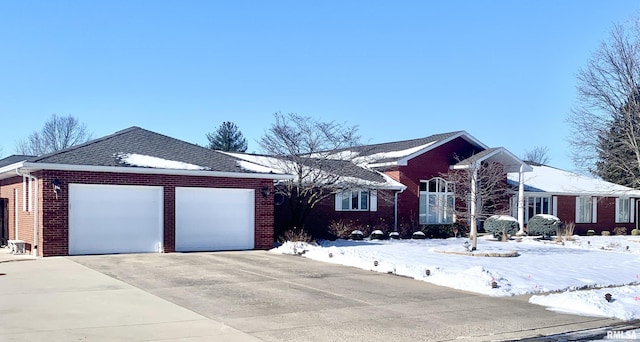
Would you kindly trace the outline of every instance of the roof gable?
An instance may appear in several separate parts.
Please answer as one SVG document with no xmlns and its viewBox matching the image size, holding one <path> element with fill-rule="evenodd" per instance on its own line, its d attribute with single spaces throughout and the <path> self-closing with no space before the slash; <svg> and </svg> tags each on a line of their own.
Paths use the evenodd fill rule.
<svg viewBox="0 0 640 342">
<path fill-rule="evenodd" d="M 336 159 L 342 159 L 347 158 L 360 165 L 366 165 L 370 167 L 375 167 L 395 165 L 406 165 L 408 161 L 428 151 L 432 150 L 457 138 L 461 138 L 483 150 L 489 148 L 473 137 L 465 131 L 456 131 L 452 132 L 432 135 L 424 138 L 415 139 L 385 143 L 359 146 L 340 150 L 333 154 Z"/>
</svg>

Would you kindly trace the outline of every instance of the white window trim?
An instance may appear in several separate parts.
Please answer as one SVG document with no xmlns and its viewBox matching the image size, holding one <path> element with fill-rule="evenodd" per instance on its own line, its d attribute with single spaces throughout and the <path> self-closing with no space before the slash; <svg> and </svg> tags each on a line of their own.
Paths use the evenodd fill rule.
<svg viewBox="0 0 640 342">
<path fill-rule="evenodd" d="M 447 200 L 448 196 L 452 196 L 453 201 L 453 205 L 455 208 L 455 186 L 453 182 L 448 181 L 441 177 L 435 177 L 428 180 L 420 180 L 420 184 L 426 183 L 426 191 L 418 191 L 419 199 L 423 194 L 426 195 L 425 206 L 425 215 L 420 215 L 422 208 L 418 207 L 419 219 L 419 224 L 424 224 L 428 225 L 433 224 L 449 224 L 455 222 L 454 215 L 454 208 L 448 208 L 448 202 Z M 444 205 L 445 217 L 447 218 L 446 222 L 428 222 L 429 214 L 428 215 L 429 201 L 429 194 L 434 194 L 438 197 L 444 197 Z M 446 191 L 442 192 L 443 191 L 429 192 L 429 182 L 439 180 L 445 183 Z M 447 215 L 447 211 L 451 210 L 451 213 Z M 424 217 L 424 222 L 421 221 L 422 217 Z M 420 205 L 420 199 L 419 202 Z"/>
<path fill-rule="evenodd" d="M 633 222 L 632 219 L 632 208 L 633 208 L 632 204 L 633 200 L 631 198 L 625 197 L 619 197 L 615 198 L 615 223 L 626 223 Z M 621 219 L 620 216 L 620 209 L 622 208 L 621 203 L 626 200 L 626 206 L 627 216 L 626 220 Z"/>
<path fill-rule="evenodd" d="M 363 190 L 353 189 L 349 190 L 342 191 L 335 193 L 335 211 L 361 212 L 372 211 L 377 211 L 377 190 Z M 360 204 L 361 199 L 360 199 L 363 192 L 368 192 L 368 209 L 343 209 L 342 205 L 343 195 L 347 193 L 352 194 L 350 193 L 358 191 L 358 203 Z"/>
</svg>

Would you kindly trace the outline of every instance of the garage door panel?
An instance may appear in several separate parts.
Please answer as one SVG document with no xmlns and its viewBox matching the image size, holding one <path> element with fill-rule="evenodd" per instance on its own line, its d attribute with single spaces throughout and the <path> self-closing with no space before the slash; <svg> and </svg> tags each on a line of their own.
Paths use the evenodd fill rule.
<svg viewBox="0 0 640 342">
<path fill-rule="evenodd" d="M 203 188 L 176 188 L 176 251 L 198 251 L 254 249 L 255 236 L 255 191 L 250 189 Z"/>
<path fill-rule="evenodd" d="M 137 186 L 80 184 L 70 184 L 69 197 L 69 254 L 94 254 L 144 252 L 157 252 L 162 249 L 163 209 L 163 187 Z"/>
</svg>

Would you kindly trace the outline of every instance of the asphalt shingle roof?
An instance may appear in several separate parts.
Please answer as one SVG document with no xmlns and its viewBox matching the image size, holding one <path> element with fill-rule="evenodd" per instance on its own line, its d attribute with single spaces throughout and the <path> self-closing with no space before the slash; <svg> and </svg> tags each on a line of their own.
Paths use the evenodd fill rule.
<svg viewBox="0 0 640 342">
<path fill-rule="evenodd" d="M 56 152 L 36 158 L 32 162 L 41 163 L 117 167 L 137 167 L 122 163 L 116 155 L 129 153 L 150 156 L 162 159 L 187 163 L 207 168 L 213 171 L 245 173 L 255 173 L 238 166 L 237 159 L 219 152 L 137 127 L 130 127 L 105 137 L 94 140 Z"/>
<path fill-rule="evenodd" d="M 1 159 L 0 160 L 0 167 L 8 166 L 9 165 L 20 162 L 25 161 L 29 161 L 34 159 L 38 157 L 35 156 L 25 155 L 12 155 L 5 158 Z"/>
</svg>

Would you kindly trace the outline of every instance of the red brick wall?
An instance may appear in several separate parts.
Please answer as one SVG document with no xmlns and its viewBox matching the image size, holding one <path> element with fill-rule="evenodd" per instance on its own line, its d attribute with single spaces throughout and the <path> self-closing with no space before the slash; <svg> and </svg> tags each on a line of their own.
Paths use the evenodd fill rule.
<svg viewBox="0 0 640 342">
<path fill-rule="evenodd" d="M 440 174 L 449 172 L 449 167 L 457 162 L 477 152 L 474 145 L 461 138 L 457 138 L 445 144 L 412 159 L 408 161 L 407 166 L 399 166 L 398 172 L 400 176 L 399 181 L 408 187 L 403 193 L 399 194 L 398 203 L 398 209 L 399 221 L 406 225 L 412 222 L 418 223 L 419 203 L 419 186 L 421 180 L 428 180 L 434 177 L 442 176 Z M 391 176 L 393 173 L 385 172 Z"/>
<path fill-rule="evenodd" d="M 175 252 L 175 187 L 208 187 L 231 188 L 246 188 L 255 189 L 255 249 L 267 249 L 273 247 L 273 196 L 262 197 L 261 190 L 265 186 L 272 189 L 274 181 L 266 179 L 252 179 L 194 176 L 158 175 L 96 172 L 58 171 L 41 171 L 34 174 L 39 180 L 39 196 L 40 202 L 39 211 L 40 241 L 39 256 L 68 255 L 68 183 L 128 185 L 164 186 L 164 246 L 165 252 Z M 9 198 L 10 214 L 10 238 L 13 238 L 14 216 L 13 208 L 14 202 L 12 189 L 19 188 L 19 201 L 22 201 L 22 177 L 16 177 L 0 183 L 0 197 Z M 30 249 L 33 242 L 33 213 L 23 212 L 20 204 L 19 238 L 28 242 Z M 52 182 L 56 178 L 62 183 L 57 200 L 52 189 Z"/>
<path fill-rule="evenodd" d="M 341 220 L 349 222 L 355 227 L 364 231 L 370 231 L 373 229 L 380 229 L 387 233 L 393 231 L 394 217 L 393 191 L 377 190 L 377 211 L 335 211 L 335 197 L 331 196 L 326 200 L 317 205 L 310 213 L 305 223 L 305 228 L 316 236 L 323 236 L 328 232 L 328 228 L 331 222 Z M 282 207 L 277 209 L 283 211 L 282 216 L 289 214 L 285 203 Z"/>
<path fill-rule="evenodd" d="M 600 197 L 597 201 L 597 212 L 596 223 L 576 223 L 574 233 L 580 235 L 586 235 L 587 230 L 594 230 L 598 235 L 604 230 L 610 231 L 613 235 L 613 229 L 617 227 L 626 227 L 628 235 L 635 226 L 635 222 L 629 223 L 615 223 L 615 197 Z M 576 196 L 558 196 L 558 204 L 557 217 L 563 222 L 576 222 Z"/>
<path fill-rule="evenodd" d="M 23 198 L 23 177 L 16 176 L 11 178 L 0 181 L 0 197 L 8 199 L 8 231 L 10 240 L 16 239 L 16 224 L 18 227 L 18 239 L 25 241 L 25 248 L 28 253 L 32 252 L 34 245 L 34 211 L 28 211 L 27 205 L 27 211 L 23 211 L 25 202 Z M 37 245 L 41 246 L 42 239 L 40 237 Z M 14 191 L 17 191 L 17 202 L 16 204 Z M 42 216 L 40 212 L 38 220 L 40 224 Z M 16 208 L 17 209 L 18 219 L 16 223 Z M 37 206 L 41 207 L 41 198 Z M 30 201 L 27 193 L 26 202 Z M 32 186 L 35 192 L 35 182 Z"/>
</svg>

